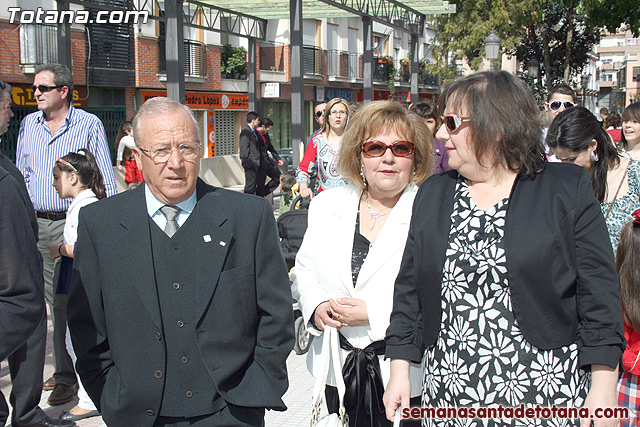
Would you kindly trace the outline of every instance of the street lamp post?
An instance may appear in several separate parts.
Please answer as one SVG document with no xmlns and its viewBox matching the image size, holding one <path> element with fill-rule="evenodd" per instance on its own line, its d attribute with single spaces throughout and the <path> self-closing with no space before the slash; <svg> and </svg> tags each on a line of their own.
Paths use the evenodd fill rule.
<svg viewBox="0 0 640 427">
<path fill-rule="evenodd" d="M 534 84 L 537 84 L 537 81 L 539 73 L 539 67 L 540 63 L 536 59 L 532 59 L 528 61 L 527 61 L 526 65 L 527 69 L 527 74 L 534 80 Z"/>
<path fill-rule="evenodd" d="M 590 75 L 586 74 L 581 76 L 582 96 L 582 106 L 586 108 L 586 89 L 589 83 L 590 79 Z"/>
<path fill-rule="evenodd" d="M 498 59 L 499 55 L 501 39 L 496 35 L 494 30 L 491 30 L 489 35 L 484 39 L 485 50 L 486 56 L 490 63 L 490 70 L 495 71 L 494 61 Z"/>
</svg>

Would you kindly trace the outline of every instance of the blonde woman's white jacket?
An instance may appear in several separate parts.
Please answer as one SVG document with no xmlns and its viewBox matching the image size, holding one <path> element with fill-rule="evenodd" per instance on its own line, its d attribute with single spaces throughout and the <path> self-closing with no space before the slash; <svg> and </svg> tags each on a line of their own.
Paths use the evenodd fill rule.
<svg viewBox="0 0 640 427">
<path fill-rule="evenodd" d="M 332 298 L 349 297 L 363 299 L 366 303 L 369 321 L 369 326 L 343 327 L 340 332 L 354 347 L 364 348 L 375 341 L 383 340 L 389 323 L 392 309 L 394 284 L 400 265 L 408 233 L 413 203 L 418 186 L 409 185 L 389 215 L 382 229 L 371 247 L 359 273 L 355 287 L 353 286 L 351 262 L 356 219 L 361 190 L 352 185 L 325 190 L 314 198 L 310 206 L 307 231 L 290 275 L 293 297 L 298 300 L 308 331 L 315 336 L 310 348 L 307 360 L 308 368 L 314 377 L 320 374 L 320 353 L 322 346 L 322 333 L 313 326 L 311 316 L 318 305 Z M 420 365 L 412 364 L 410 373 L 412 396 L 420 395 L 422 378 Z M 385 388 L 389 379 L 389 361 L 379 356 L 383 384 Z M 330 368 L 328 385 L 336 385 Z M 342 364 L 349 353 L 341 349 Z M 369 211 L 362 211 L 361 215 L 368 215 Z"/>
</svg>

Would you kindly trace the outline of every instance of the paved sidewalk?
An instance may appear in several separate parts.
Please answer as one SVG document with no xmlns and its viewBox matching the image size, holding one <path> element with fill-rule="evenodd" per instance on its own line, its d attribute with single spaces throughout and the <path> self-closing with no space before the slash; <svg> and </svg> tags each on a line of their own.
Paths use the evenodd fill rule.
<svg viewBox="0 0 640 427">
<path fill-rule="evenodd" d="M 283 398 L 289 410 L 282 412 L 268 411 L 265 418 L 267 427 L 296 427 L 308 425 L 311 408 L 311 396 L 313 385 L 313 379 L 306 369 L 306 355 L 299 356 L 292 352 L 287 361 L 290 385 L 288 391 Z M 53 407 L 47 404 L 47 399 L 51 392 L 43 391 L 40 407 L 51 417 L 56 419 L 62 411 L 71 409 L 76 403 L 77 399 L 67 404 Z M 2 361 L 0 372 L 0 388 L 8 401 L 11 388 L 9 370 L 6 361 Z M 53 372 L 51 339 L 52 331 L 52 324 L 48 321 L 48 341 L 44 373 L 44 378 L 49 378 Z M 78 427 L 101 427 L 105 425 L 101 417 L 93 417 L 77 422 Z"/>
<path fill-rule="evenodd" d="M 306 355 L 299 356 L 292 352 L 288 358 L 287 362 L 289 378 L 289 388 L 283 399 L 289 410 L 284 412 L 268 411 L 265 418 L 267 427 L 294 427 L 305 426 L 309 424 L 311 408 L 311 397 L 313 386 L 313 379 L 306 367 Z M 77 399 L 67 404 L 53 407 L 46 403 L 51 391 L 43 391 L 40 406 L 51 418 L 57 418 L 61 412 L 70 410 L 77 403 Z M 52 335 L 52 324 L 49 319 L 48 326 L 46 356 L 43 378 L 49 378 L 53 372 L 51 339 Z M 0 388 L 8 402 L 11 386 L 9 368 L 5 360 L 0 365 Z M 78 427 L 101 427 L 105 426 L 101 417 L 93 417 L 77 422 Z M 274 216 L 278 217 L 279 197 L 272 201 Z"/>
</svg>

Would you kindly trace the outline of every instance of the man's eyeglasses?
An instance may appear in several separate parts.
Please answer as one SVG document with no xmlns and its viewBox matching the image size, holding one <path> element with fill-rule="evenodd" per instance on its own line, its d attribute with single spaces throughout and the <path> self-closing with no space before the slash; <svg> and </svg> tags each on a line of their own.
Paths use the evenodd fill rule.
<svg viewBox="0 0 640 427">
<path fill-rule="evenodd" d="M 335 111 L 331 111 L 329 114 L 329 115 L 334 116 L 345 116 L 347 115 L 347 111 L 343 110 L 337 110 Z"/>
<path fill-rule="evenodd" d="M 324 111 L 322 110 L 317 111 L 315 112 L 315 116 L 316 118 L 320 118 L 323 114 Z"/>
<path fill-rule="evenodd" d="M 454 114 L 450 114 L 441 117 L 442 121 L 450 132 L 456 131 L 459 127 L 468 122 L 473 121 L 468 117 L 460 117 Z"/>
<path fill-rule="evenodd" d="M 176 148 L 165 145 L 161 145 L 155 146 L 150 149 L 146 149 L 138 148 L 143 152 L 147 153 L 152 160 L 156 163 L 160 163 L 167 162 L 170 158 L 174 150 L 186 161 L 191 161 L 195 159 L 199 156 L 199 151 L 200 143 L 187 143 L 185 144 L 181 144 Z"/>
<path fill-rule="evenodd" d="M 576 104 L 572 102 L 568 101 L 554 101 L 550 103 L 549 102 L 549 106 L 550 110 L 555 111 L 559 110 L 563 104 L 565 109 L 573 108 Z"/>
<path fill-rule="evenodd" d="M 40 91 L 41 93 L 45 93 L 51 91 L 51 90 L 64 87 L 64 85 L 51 86 L 45 85 L 34 85 L 30 88 L 32 88 L 32 92 L 35 93 L 36 89 Z"/>
<path fill-rule="evenodd" d="M 363 144 L 362 149 L 363 154 L 367 157 L 382 157 L 389 148 L 395 157 L 406 157 L 412 155 L 415 149 L 414 144 L 408 141 L 396 141 L 389 145 L 381 141 L 371 140 L 373 141 L 368 141 Z"/>
</svg>

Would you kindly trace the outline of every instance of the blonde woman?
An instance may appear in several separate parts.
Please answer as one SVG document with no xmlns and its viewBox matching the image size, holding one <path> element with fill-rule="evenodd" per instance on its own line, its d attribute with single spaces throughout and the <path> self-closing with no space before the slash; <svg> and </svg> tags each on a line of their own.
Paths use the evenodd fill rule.
<svg viewBox="0 0 640 427">
<path fill-rule="evenodd" d="M 394 101 L 376 101 L 363 106 L 355 114 L 343 139 L 338 162 L 338 169 L 349 185 L 327 190 L 316 196 L 310 206 L 308 228 L 291 274 L 293 295 L 299 302 L 308 331 L 315 336 L 308 357 L 308 366 L 314 376 L 322 375 L 320 363 L 324 327 L 330 325 L 339 328 L 347 392 L 344 400 L 350 426 L 391 426 L 385 418 L 381 397 L 389 376 L 389 362 L 384 360 L 384 338 L 391 312 L 394 281 L 399 269 L 418 185 L 430 176 L 433 166 L 433 137 L 422 119 Z M 327 406 L 332 413 L 338 411 L 338 397 L 336 388 L 327 387 Z M 416 364 L 413 370 L 414 395 L 420 395 L 420 369 Z M 369 355 L 366 363 L 357 363 L 362 352 Z M 355 374 L 356 371 L 376 373 L 372 376 Z M 330 377 L 328 386 L 335 385 Z"/>
<path fill-rule="evenodd" d="M 347 184 L 337 170 L 337 158 L 350 113 L 350 109 L 347 101 L 340 98 L 334 98 L 327 103 L 324 114 L 325 120 L 321 130 L 313 136 L 306 150 L 297 172 L 297 180 L 299 185 L 300 195 L 304 198 L 310 198 L 314 195 L 327 189 Z M 315 189 L 310 189 L 310 176 L 315 166 L 317 173 Z"/>
</svg>

